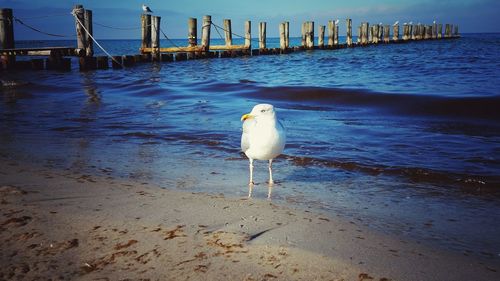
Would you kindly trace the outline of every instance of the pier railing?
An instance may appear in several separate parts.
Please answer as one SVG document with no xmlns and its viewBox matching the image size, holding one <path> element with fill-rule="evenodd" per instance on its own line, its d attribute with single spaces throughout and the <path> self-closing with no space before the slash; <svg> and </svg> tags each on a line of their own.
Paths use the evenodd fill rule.
<svg viewBox="0 0 500 281">
<path fill-rule="evenodd" d="M 339 20 L 333 21 L 328 21 L 327 25 L 318 25 L 317 44 L 315 44 L 315 22 L 308 21 L 301 24 L 301 43 L 297 46 L 290 46 L 289 30 L 290 26 L 288 21 L 279 24 L 279 48 L 268 48 L 266 42 L 267 22 L 258 22 L 258 37 L 253 40 L 251 30 L 251 21 L 246 21 L 244 25 L 244 34 L 233 33 L 230 19 L 224 19 L 222 26 L 215 24 L 209 15 L 203 16 L 201 28 L 201 41 L 198 45 L 197 18 L 188 18 L 188 31 L 187 46 L 177 46 L 161 28 L 161 17 L 148 14 L 141 14 L 141 44 L 138 55 L 130 55 L 112 56 L 105 50 L 93 36 L 93 26 L 92 11 L 86 9 L 81 5 L 75 5 L 71 13 L 75 20 L 76 40 L 76 46 L 69 46 L 34 48 L 14 48 L 14 22 L 37 32 L 52 36 L 64 37 L 63 36 L 42 31 L 37 28 L 24 23 L 23 19 L 15 18 L 12 9 L 0 9 L 0 71 L 4 70 L 51 69 L 67 71 L 71 69 L 71 56 L 78 57 L 80 71 L 99 69 L 118 68 L 129 67 L 139 62 L 155 61 L 168 62 L 196 59 L 277 54 L 283 54 L 305 50 L 323 49 L 328 50 L 382 44 L 401 43 L 424 40 L 450 39 L 459 37 L 458 25 L 445 24 L 443 33 L 443 24 L 434 22 L 430 24 L 403 23 L 400 37 L 400 26 L 399 21 L 391 25 L 379 23 L 371 25 L 367 22 L 362 22 L 357 28 L 357 42 L 353 42 L 352 19 L 346 19 L 346 38 L 344 43 L 339 43 Z M 225 43 L 224 45 L 210 45 L 212 27 Z M 47 59 L 16 60 L 16 56 L 47 56 Z M 94 44 L 107 55 L 94 57 Z M 170 47 L 160 47 L 161 35 L 171 43 Z M 233 45 L 233 36 L 244 40 L 244 44 L 238 45 Z M 105 25 L 99 24 L 101 26 L 111 28 Z"/>
</svg>

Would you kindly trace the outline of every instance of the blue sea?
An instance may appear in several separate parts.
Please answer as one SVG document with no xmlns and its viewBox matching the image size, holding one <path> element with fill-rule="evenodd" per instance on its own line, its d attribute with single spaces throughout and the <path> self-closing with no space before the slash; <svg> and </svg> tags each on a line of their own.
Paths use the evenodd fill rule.
<svg viewBox="0 0 500 281">
<path fill-rule="evenodd" d="M 111 173 L 113 177 L 157 184 L 163 188 L 222 195 L 238 198 L 248 195 L 248 159 L 240 152 L 241 116 L 258 103 L 272 103 L 287 131 L 287 143 L 284 154 L 275 161 L 274 176 L 277 183 L 272 190 L 271 200 L 276 203 L 342 217 L 377 230 L 445 249 L 500 261 L 500 88 L 500 34 L 462 34 L 462 38 L 412 42 L 405 44 L 382 44 L 357 48 L 305 51 L 281 55 L 192 60 L 170 63 L 143 63 L 121 70 L 79 71 L 75 58 L 72 72 L 42 71 L 0 72 L 0 153 L 5 157 L 55 168 L 98 175 Z M 138 54 L 140 40 L 100 40 L 101 45 L 113 55 Z M 255 163 L 253 200 L 265 200 L 268 192 L 266 162 Z M 16 41 L 16 47 L 49 46 L 75 46 L 74 41 Z M 162 46 L 186 44 L 186 40 L 162 41 Z M 268 39 L 268 47 L 278 47 L 279 39 Z M 300 45 L 300 38 L 293 38 L 290 45 Z"/>
</svg>

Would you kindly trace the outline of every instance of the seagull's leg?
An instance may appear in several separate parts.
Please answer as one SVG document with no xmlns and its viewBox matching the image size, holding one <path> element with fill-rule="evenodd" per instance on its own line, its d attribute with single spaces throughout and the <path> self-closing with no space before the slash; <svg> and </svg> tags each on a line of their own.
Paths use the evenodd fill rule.
<svg viewBox="0 0 500 281">
<path fill-rule="evenodd" d="M 269 185 L 273 185 L 274 183 L 272 175 L 272 163 L 273 159 L 269 159 L 269 166 L 268 164 L 269 170 Z"/>
<path fill-rule="evenodd" d="M 253 159 L 249 158 L 249 168 L 250 174 L 249 185 L 253 185 L 254 184 L 253 179 Z"/>
</svg>

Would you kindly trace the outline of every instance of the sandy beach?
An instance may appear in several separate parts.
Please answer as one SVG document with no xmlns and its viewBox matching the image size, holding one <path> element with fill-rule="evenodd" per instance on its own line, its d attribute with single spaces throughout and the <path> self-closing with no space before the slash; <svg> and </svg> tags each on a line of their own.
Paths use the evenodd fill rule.
<svg viewBox="0 0 500 281">
<path fill-rule="evenodd" d="M 398 237 L 389 236 L 364 227 L 361 220 L 352 221 L 279 205 L 259 198 L 226 198 L 222 195 L 196 194 L 164 189 L 150 184 L 112 178 L 104 171 L 102 175 L 93 175 L 26 164 L 2 156 L 0 172 L 0 233 L 1 253 L 0 280 L 243 280 L 499 280 L 498 264 L 493 261 L 435 249 Z"/>
</svg>

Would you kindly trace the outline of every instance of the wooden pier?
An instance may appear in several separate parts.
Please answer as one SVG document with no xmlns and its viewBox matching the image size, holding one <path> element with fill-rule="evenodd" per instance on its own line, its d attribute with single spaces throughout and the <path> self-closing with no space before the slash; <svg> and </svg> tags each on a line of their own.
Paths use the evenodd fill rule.
<svg viewBox="0 0 500 281">
<path fill-rule="evenodd" d="M 458 25 L 445 24 L 443 34 L 443 24 L 434 22 L 430 25 L 407 23 L 402 24 L 402 31 L 400 37 L 400 26 L 398 22 L 392 25 L 374 24 L 363 22 L 357 27 L 358 35 L 357 42 L 353 42 L 352 28 L 352 19 L 346 19 L 346 42 L 339 43 L 339 28 L 338 21 L 328 21 L 327 25 L 317 25 L 317 44 L 315 44 L 315 21 L 302 22 L 301 29 L 302 38 L 300 46 L 291 46 L 289 37 L 290 23 L 286 21 L 279 24 L 279 47 L 269 49 L 266 44 L 267 22 L 258 22 L 258 35 L 256 39 L 252 39 L 251 21 L 246 21 L 244 25 L 244 33 L 240 35 L 233 32 L 230 19 L 224 19 L 221 26 L 216 25 L 209 15 L 203 17 L 201 27 L 201 39 L 199 45 L 197 35 L 198 20 L 190 17 L 187 22 L 188 31 L 187 46 L 176 46 L 164 47 L 160 46 L 161 36 L 172 42 L 161 28 L 161 17 L 148 14 L 142 14 L 140 19 L 141 25 L 141 45 L 139 49 L 139 54 L 131 55 L 111 56 L 93 37 L 92 11 L 84 9 L 82 5 L 75 5 L 72 12 L 75 22 L 76 46 L 33 48 L 14 48 L 14 21 L 22 22 L 14 17 L 12 9 L 0 9 L 0 71 L 21 70 L 38 70 L 45 69 L 71 71 L 71 57 L 78 57 L 80 71 L 85 71 L 101 69 L 130 67 L 141 62 L 170 62 L 187 60 L 277 54 L 285 54 L 298 51 L 320 49 L 329 50 L 381 44 L 402 43 L 424 40 L 450 39 L 460 37 L 458 31 Z M 217 33 L 224 34 L 224 45 L 210 45 L 212 28 L 216 29 Z M 101 48 L 107 56 L 94 57 L 94 44 Z M 16 60 L 19 56 L 28 56 L 47 57 L 46 59 Z M 233 45 L 233 36 L 237 36 L 244 40 L 244 45 Z"/>
</svg>

